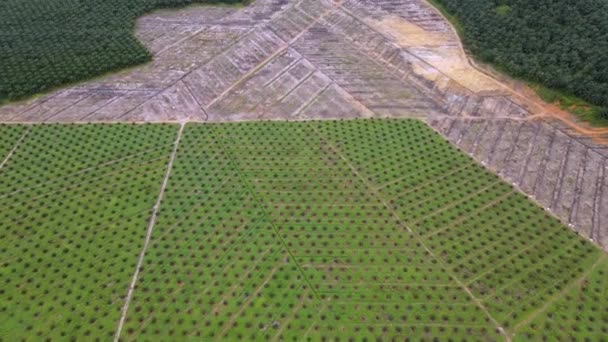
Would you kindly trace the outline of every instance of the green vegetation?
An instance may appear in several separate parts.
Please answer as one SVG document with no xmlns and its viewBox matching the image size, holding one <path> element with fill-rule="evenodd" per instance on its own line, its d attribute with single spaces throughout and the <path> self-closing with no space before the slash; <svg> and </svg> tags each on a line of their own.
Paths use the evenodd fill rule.
<svg viewBox="0 0 608 342">
<path fill-rule="evenodd" d="M 507 15 L 510 11 L 511 13 L 511 7 L 507 5 L 498 5 L 500 6 L 496 7 L 495 12 L 499 15 Z"/>
<path fill-rule="evenodd" d="M 608 107 L 604 108 L 592 105 L 585 101 L 579 98 L 557 90 L 551 89 L 537 84 L 531 86 L 536 92 L 545 102 L 554 104 L 558 106 L 562 109 L 574 114 L 581 119 L 595 126 L 608 126 Z"/>
<path fill-rule="evenodd" d="M 498 326 L 516 339 L 602 340 L 608 329 L 606 285 L 607 255 L 580 237 L 417 120 L 356 120 L 288 123 L 188 124 L 184 129 L 121 335 L 124 340 L 351 340 L 432 339 L 449 340 L 504 340 Z M 1 274 L 0 337 L 16 341 L 24 337 L 62 339 L 111 338 L 115 332 L 124 300 L 143 242 L 150 213 L 156 199 L 177 132 L 177 126 L 98 125 L 80 126 L 45 125 L 32 127 L 0 126 L 8 134 L 0 147 L 5 151 L 28 131 L 17 151 L 0 171 L 0 225 L 5 227 L 0 240 Z"/>
<path fill-rule="evenodd" d="M 596 340 L 600 341 L 608 336 L 608 327 L 606 323 L 607 318 L 608 298 L 607 292 L 608 286 L 608 260 L 604 259 L 594 265 L 593 272 L 584 278 L 576 282 L 563 293 L 558 294 L 555 303 L 548 308 L 546 312 L 537 316 L 517 335 L 515 340 L 527 341 L 534 340 L 561 341 L 570 340 L 582 341 L 587 340 Z M 595 322 L 604 320 L 604 325 Z M 592 338 L 597 335 L 597 339 Z"/>
<path fill-rule="evenodd" d="M 12 126 L 0 125 L 0 163 L 2 163 L 6 157 L 13 148 L 19 139 L 25 131 L 25 127 L 18 127 Z"/>
<path fill-rule="evenodd" d="M 164 125 L 146 126 L 122 125 L 76 125 L 72 126 L 44 125 L 27 128 L 20 126 L 3 126 L 2 130 L 14 130 L 16 136 L 26 129 L 30 130 L 22 143 L 0 171 L 0 277 L 2 281 L 0 292 L 0 341 L 32 340 L 90 340 L 97 338 L 108 341 L 114 336 L 127 288 L 132 276 L 145 235 L 150 211 L 158 194 L 177 127 Z"/>
<path fill-rule="evenodd" d="M 493 64 L 503 71 L 515 77 L 523 79 L 555 92 L 560 96 L 554 102 L 561 105 L 574 99 L 581 104 L 575 110 L 565 107 L 583 119 L 597 125 L 604 125 L 608 124 L 602 116 L 608 112 L 608 61 L 605 57 L 608 53 L 608 2 L 601 0 L 541 0 L 537 1 L 517 0 L 430 0 L 445 13 L 449 13 L 448 19 L 455 23 L 466 45 L 480 60 Z"/>
<path fill-rule="evenodd" d="M 234 4 L 244 2 L 240 0 L 53 0 L 2 0 L 0 4 L 1 17 L 0 24 L 0 101 L 17 99 L 45 91 L 58 86 L 79 81 L 120 69 L 149 61 L 151 57 L 150 53 L 133 35 L 135 19 L 145 13 L 158 8 L 183 6 L 193 3 L 221 3 Z"/>
</svg>

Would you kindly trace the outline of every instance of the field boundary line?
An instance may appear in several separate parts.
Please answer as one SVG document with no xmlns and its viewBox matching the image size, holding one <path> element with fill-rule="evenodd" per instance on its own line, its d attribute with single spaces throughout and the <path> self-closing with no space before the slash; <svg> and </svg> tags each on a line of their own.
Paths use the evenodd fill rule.
<svg viewBox="0 0 608 342">
<path fill-rule="evenodd" d="M 50 120 L 55 117 L 59 115 L 69 109 L 74 107 L 79 103 L 84 101 L 92 97 L 93 95 L 92 93 L 85 96 L 84 97 L 73 102 L 67 106 L 62 108 L 58 111 L 50 114 L 51 115 L 46 116 L 48 113 L 48 111 L 43 114 L 45 116 L 42 120 L 45 122 L 51 122 Z"/>
<path fill-rule="evenodd" d="M 131 301 L 140 270 L 143 264 L 143 260 L 149 244 L 160 205 L 164 195 L 172 168 L 177 152 L 180 141 L 185 127 L 185 123 L 182 123 L 179 128 L 172 152 L 170 156 L 166 171 L 162 183 L 157 200 L 153 208 L 144 243 L 130 286 L 129 285 L 127 296 L 123 307 L 121 316 L 114 339 L 114 342 L 119 342 L 121 332 L 125 322 L 130 302 Z"/>
<path fill-rule="evenodd" d="M 124 122 L 123 118 L 128 116 L 132 112 L 146 103 L 153 98 L 161 94 L 165 91 L 176 85 L 178 82 L 183 81 L 187 77 L 193 73 L 198 71 L 210 65 L 212 61 L 219 57 L 223 55 L 255 30 L 259 26 L 255 25 L 246 32 L 236 38 L 228 44 L 227 44 L 226 48 L 214 55 L 209 58 L 198 67 L 185 73 L 174 82 L 163 88 L 159 89 L 153 89 L 154 94 L 147 96 L 145 100 L 137 104 L 133 107 L 127 111 L 121 114 L 116 118 L 117 122 Z"/>
<path fill-rule="evenodd" d="M 433 177 L 427 180 L 407 189 L 404 191 L 397 194 L 396 196 L 400 196 L 403 193 L 407 193 L 413 191 L 426 185 L 434 182 L 445 177 L 453 174 L 468 168 L 474 164 L 472 163 L 468 164 L 465 164 L 451 170 L 446 174 Z M 397 183 L 408 178 L 411 178 L 412 174 L 408 174 L 408 175 L 400 177 L 396 179 L 382 184 L 376 187 L 375 190 L 380 191 L 386 187 Z"/>
<path fill-rule="evenodd" d="M 300 80 L 290 89 L 282 95 L 271 104 L 271 106 L 273 106 L 280 103 L 281 102 L 300 87 L 303 84 L 309 79 L 317 72 L 322 73 L 313 65 L 314 69 L 311 70 L 313 71 L 308 72 L 308 74 Z"/>
<path fill-rule="evenodd" d="M 120 94 L 115 97 L 101 106 L 88 113 L 83 116 L 78 118 L 78 120 L 82 120 L 85 121 L 93 116 L 101 110 L 121 99 L 123 98 L 133 90 L 129 90 L 123 89 Z"/>
<path fill-rule="evenodd" d="M 590 159 L 589 154 L 594 151 L 585 146 L 585 151 L 584 155 L 582 159 L 582 166 L 578 167 L 573 197 L 570 204 L 570 208 L 568 218 L 568 224 L 572 224 L 578 214 L 582 192 L 583 190 L 584 176 L 588 169 L 590 163 Z M 593 239 L 593 235 L 589 234 L 589 238 Z M 595 198 L 592 199 L 595 200 Z"/>
<path fill-rule="evenodd" d="M 288 246 L 265 207 L 259 199 L 256 192 L 255 193 L 247 180 L 243 175 L 240 168 L 237 164 L 232 155 L 225 146 L 220 135 L 216 131 L 215 127 L 212 127 L 212 133 L 232 164 L 234 169 L 244 186 L 251 195 L 256 204 L 259 206 L 264 218 L 266 219 L 283 247 L 287 252 L 306 283 L 310 288 L 316 299 L 320 300 L 318 293 L 306 275 L 296 257 Z"/>
<path fill-rule="evenodd" d="M 119 181 L 108 183 L 107 179 L 103 179 L 107 176 L 115 175 L 121 172 L 136 170 L 142 167 L 151 165 L 155 162 L 157 162 L 164 157 L 159 157 L 148 163 L 139 164 L 138 167 L 127 167 L 101 176 L 94 182 L 87 182 L 85 181 L 77 183 L 73 183 L 72 185 L 55 189 L 45 193 L 37 194 L 32 197 L 26 198 L 30 201 L 37 201 L 49 196 L 63 193 L 80 188 L 86 185 L 91 186 L 95 185 L 99 186 L 104 185 L 118 186 L 128 180 L 127 178 Z M 65 197 L 64 200 L 72 199 L 83 195 L 83 193 L 76 193 L 71 196 Z M 0 196 L 0 205 L 7 197 Z M 50 204 L 39 208 L 49 208 L 54 204 Z M 144 172 L 143 175 L 148 175 L 154 171 Z M 102 191 L 102 195 L 108 191 Z"/>
<path fill-rule="evenodd" d="M 451 209 L 476 197 L 488 191 L 501 184 L 502 180 L 493 180 L 495 181 L 490 180 L 490 182 L 470 193 L 468 193 L 463 197 L 459 199 L 454 199 L 453 201 L 441 204 L 435 210 L 413 220 L 412 223 L 417 223 Z M 407 194 L 403 197 L 395 198 L 389 198 L 387 203 L 395 203 L 398 210 L 411 209 L 411 206 L 407 205 L 400 205 L 395 201 L 403 201 L 407 199 Z M 434 196 L 430 196 L 422 201 L 417 202 L 418 205 L 432 203 L 438 198 Z M 465 185 L 467 183 L 454 183 L 457 185 L 449 185 L 444 188 L 449 191 L 461 185 Z"/>
<path fill-rule="evenodd" d="M 545 301 L 543 305 L 539 308 L 533 311 L 529 316 L 522 320 L 514 326 L 512 330 L 514 335 L 521 328 L 525 325 L 530 323 L 540 314 L 546 311 L 555 301 L 564 297 L 567 292 L 571 290 L 576 286 L 582 284 L 589 276 L 602 262 L 606 260 L 606 255 L 602 251 L 596 261 L 579 277 L 574 280 L 566 286 L 560 291 L 554 294 L 552 297 Z"/>
<path fill-rule="evenodd" d="M 528 251 L 544 243 L 543 239 L 539 239 L 539 240 L 525 247 L 518 250 L 514 253 L 510 255 L 506 258 L 494 264 L 490 267 L 486 268 L 479 272 L 473 277 L 466 281 L 466 285 L 470 285 L 478 281 L 479 281 L 504 265 L 512 261 Z M 476 257 L 479 255 L 475 255 L 464 260 L 467 261 L 474 257 Z M 482 253 L 489 249 L 487 248 L 480 251 Z M 556 236 L 555 234 L 547 236 L 550 237 Z"/>
<path fill-rule="evenodd" d="M 464 197 L 460 199 L 454 201 L 449 204 L 444 205 L 438 208 L 432 212 L 418 218 L 410 222 L 410 224 L 415 225 L 444 212 L 454 208 L 461 204 L 465 203 L 472 200 L 476 197 L 481 195 L 485 192 L 489 191 L 502 183 L 502 180 L 497 180 L 473 192 L 468 194 Z M 419 203 L 427 203 L 433 200 L 433 197 L 430 199 Z M 508 194 L 512 193 L 512 191 L 506 193 Z M 425 235 L 424 233 L 420 236 Z"/>
<path fill-rule="evenodd" d="M 21 144 L 27 135 L 31 130 L 31 126 L 27 126 L 29 127 L 24 131 L 20 137 L 15 143 L 13 147 L 9 152 L 2 162 L 0 164 L 0 171 L 4 166 L 9 160 L 17 149 Z"/>
<path fill-rule="evenodd" d="M 606 176 L 606 171 L 608 168 L 608 157 L 599 165 L 598 176 L 595 187 L 594 199 L 592 217 L 592 223 L 591 236 L 595 241 L 599 243 L 601 241 L 600 236 L 602 230 L 600 224 L 600 214 L 601 202 L 605 186 L 604 185 L 604 180 Z"/>
<path fill-rule="evenodd" d="M 195 96 L 190 87 L 187 83 L 182 81 L 179 81 L 184 87 L 188 93 L 197 104 L 205 116 L 206 117 L 202 120 L 205 121 L 205 122 L 209 120 L 209 115 L 207 111 L 200 102 Z M 177 81 L 176 84 L 177 86 Z"/>
<path fill-rule="evenodd" d="M 328 84 L 319 90 L 315 92 L 313 96 L 305 103 L 299 107 L 293 112 L 290 115 L 290 117 L 304 119 L 306 119 L 305 115 L 302 114 L 314 103 L 318 101 L 320 96 L 324 93 L 333 85 L 337 87 L 337 84 L 328 76 L 316 67 L 316 71 L 328 79 Z"/>
<path fill-rule="evenodd" d="M 90 193 L 81 189 L 81 191 L 70 196 L 66 196 L 63 200 L 69 204 L 65 207 L 72 207 L 69 203 L 73 202 L 75 207 L 82 207 L 85 205 L 88 207 L 95 207 L 112 198 L 112 195 L 129 188 L 128 184 L 124 182 L 120 183 L 109 183 L 111 187 L 97 193 L 93 196 L 91 201 L 85 203 L 81 200 L 89 198 L 86 196 L 91 194 Z M 57 206 L 62 204 L 54 201 L 47 205 L 43 205 L 44 201 L 40 201 L 41 198 L 33 198 L 28 200 L 32 208 L 42 213 L 50 213 L 58 208 Z M 14 218 L 23 218 L 23 215 L 16 213 L 15 216 L 8 216 Z M 153 170 L 143 174 L 144 176 L 152 174 Z M 80 202 L 75 202 L 77 198 Z M 40 203 L 39 207 L 35 205 Z M 64 227 L 70 226 L 68 224 Z"/>
<path fill-rule="evenodd" d="M 344 155 L 341 151 L 334 146 L 335 145 L 312 124 L 312 129 L 318 136 L 323 141 L 327 144 L 329 148 L 339 155 L 350 168 L 357 178 L 366 185 L 371 193 L 384 203 L 386 207 L 402 227 L 412 234 L 415 239 L 419 242 L 421 247 L 434 259 L 435 259 L 440 266 L 444 268 L 448 276 L 467 294 L 474 304 L 484 313 L 502 336 L 509 342 L 511 341 L 510 336 L 500 323 L 496 320 L 485 306 L 482 300 L 476 297 L 467 285 L 463 282 L 452 272 L 450 267 L 428 247 L 421 235 L 411 229 L 398 214 L 389 203 L 385 201 L 383 197 L 376 191 L 374 186 L 367 181 L 359 172 L 355 166 Z"/>
<path fill-rule="evenodd" d="M 535 150 L 536 146 L 540 144 L 538 141 L 541 134 L 541 131 L 543 128 L 542 124 L 538 123 L 537 122 L 537 126 L 534 132 L 534 136 L 530 141 L 526 153 L 523 165 L 522 166 L 517 173 L 517 176 L 513 176 L 516 184 L 522 184 L 525 174 L 527 173 L 528 167 L 533 156 L 533 151 Z M 537 146 L 542 149 L 542 144 L 541 146 Z"/>
<path fill-rule="evenodd" d="M 445 300 L 438 299 L 434 300 L 430 300 L 422 302 L 408 302 L 407 305 L 410 306 L 428 306 L 431 304 L 439 305 L 443 305 L 447 307 L 454 307 L 475 306 L 475 303 L 471 303 L 468 299 L 467 302 L 452 302 L 447 304 Z M 331 303 L 336 304 L 340 304 L 347 305 L 351 304 L 355 305 L 360 304 L 368 306 L 386 306 L 386 304 L 395 304 L 395 300 L 373 300 L 336 300 Z M 419 323 L 419 325 L 431 325 L 434 323 Z M 398 325 L 408 325 L 408 323 L 392 323 Z M 459 326 L 464 326 L 464 324 L 453 324 Z M 366 324 L 364 323 L 349 323 L 352 324 Z M 442 325 L 450 323 L 436 323 Z M 390 323 L 379 323 L 382 324 L 392 324 Z M 460 289 L 457 285 L 455 288 Z"/>
<path fill-rule="evenodd" d="M 441 183 L 441 181 L 448 180 L 448 176 L 453 176 L 459 172 L 463 172 L 469 169 L 468 168 L 465 168 L 454 171 L 456 172 L 451 172 L 444 177 L 441 177 L 434 181 L 424 182 L 427 184 L 423 184 L 418 188 L 412 188 L 411 191 L 405 191 L 393 196 L 386 196 L 388 201 L 392 202 L 401 200 L 405 199 L 409 195 L 422 189 L 429 185 L 434 186 Z M 468 199 L 474 195 L 478 192 L 483 192 L 484 189 L 490 188 L 502 181 L 502 179 L 493 180 L 489 179 L 487 184 L 477 190 L 473 193 L 467 195 L 466 197 L 460 200 L 464 200 Z M 453 181 L 448 183 L 447 188 L 452 189 L 466 184 L 468 183 L 456 183 Z M 418 203 L 421 204 L 428 202 L 433 201 L 433 196 Z"/>
<path fill-rule="evenodd" d="M 151 319 L 157 315 L 157 311 L 148 315 L 147 319 L 139 326 L 137 333 L 138 334 L 146 327 L 150 324 Z M 194 298 L 199 298 L 207 294 L 212 286 L 212 284 L 208 284 L 210 285 L 205 286 L 199 295 Z M 209 269 L 213 270 L 217 269 L 219 264 L 227 258 L 224 256 L 213 264 Z M 172 298 L 178 294 L 183 290 L 183 285 L 171 293 L 168 297 Z M 225 266 L 221 268 L 221 272 L 225 272 L 229 268 L 230 264 L 226 264 Z M 194 299 L 191 304 L 186 307 L 186 310 L 191 309 L 195 303 Z M 243 236 L 237 240 L 240 240 L 248 237 L 252 234 L 247 234 Z M 260 257 L 264 256 L 268 253 L 269 249 L 259 255 Z M 248 275 L 246 272 L 238 279 L 241 280 Z M 230 251 L 237 247 L 231 247 L 230 249 L 222 253 L 226 254 Z M 150 270 L 154 270 L 154 266 L 147 268 Z M 281 250 L 278 250 L 271 255 L 277 254 Z M 136 337 L 129 340 L 133 341 L 137 339 Z M 257 275 L 263 271 L 259 271 L 255 273 Z M 256 263 L 254 266 L 257 265 L 257 260 Z"/>
<path fill-rule="evenodd" d="M 327 9 L 316 18 L 306 15 L 312 19 L 312 22 L 301 30 L 300 30 L 298 34 L 290 40 L 286 41 L 274 32 L 274 30 L 270 29 L 283 43 L 277 49 L 251 69 L 246 72 L 242 75 L 225 90 L 210 101 L 205 107 L 208 108 L 222 100 L 233 90 L 237 87 L 243 84 L 259 71 L 274 60 L 274 59 L 290 49 L 294 43 L 307 33 L 310 29 L 323 20 L 330 14 L 336 10 L 334 7 Z M 293 9 L 302 2 L 301 1 L 293 5 Z M 299 11 L 305 14 L 303 11 Z M 295 88 L 289 91 L 295 90 Z"/>
<path fill-rule="evenodd" d="M 535 178 L 530 192 L 532 196 L 536 197 L 537 190 L 541 183 L 545 173 L 547 167 L 547 163 L 549 162 L 551 154 L 552 149 L 554 144 L 557 144 L 556 140 L 558 140 L 557 132 L 556 128 L 550 131 L 550 138 L 548 143 L 544 151 L 542 151 L 542 156 L 537 170 L 537 174 Z"/>
<path fill-rule="evenodd" d="M 522 129 L 526 123 L 524 122 L 516 121 L 517 123 L 517 132 L 509 149 L 507 154 L 503 157 L 501 161 L 502 161 L 503 167 L 499 167 L 502 169 L 506 169 L 509 164 L 509 161 L 511 158 L 520 141 L 521 137 Z M 497 165 L 500 165 L 500 161 L 497 161 Z M 458 142 L 458 145 L 460 145 L 460 142 Z M 536 134 L 535 137 L 537 136 Z"/>
<path fill-rule="evenodd" d="M 491 201 L 476 209 L 466 214 L 461 216 L 458 220 L 452 221 L 450 225 L 447 225 L 439 229 L 431 231 L 425 234 L 420 234 L 424 238 L 429 238 L 446 231 L 452 228 L 458 228 L 457 225 L 465 224 L 464 222 L 472 218 L 476 214 L 494 208 L 504 200 L 508 199 L 511 196 L 516 193 L 514 189 L 495 198 Z M 414 220 L 414 224 L 421 223 L 424 219 L 418 222 Z M 435 215 L 427 217 L 427 219 L 432 217 Z"/>
<path fill-rule="evenodd" d="M 537 260 L 535 264 L 527 269 L 530 271 L 527 273 L 521 273 L 514 277 L 510 278 L 508 282 L 504 283 L 488 292 L 482 299 L 483 301 L 487 301 L 493 298 L 495 298 L 498 293 L 521 281 L 523 277 L 524 278 L 535 272 L 539 269 L 548 265 L 547 260 L 549 257 L 545 254 L 541 259 Z M 576 245 L 578 241 L 574 240 L 561 247 L 570 248 Z M 550 288 L 561 281 L 564 281 L 564 279 L 561 280 L 553 281 L 550 287 L 546 288 Z M 565 281 L 567 282 L 567 278 Z"/>
<path fill-rule="evenodd" d="M 299 57 L 298 57 L 292 62 L 285 67 L 276 75 L 269 80 L 264 83 L 263 86 L 265 88 L 272 84 L 278 79 L 286 73 L 294 66 L 302 60 L 304 59 L 302 55 L 301 54 L 296 51 L 296 53 L 298 53 Z M 276 34 L 272 29 L 271 27 L 271 31 Z M 257 105 L 253 108 L 257 107 Z"/>
<path fill-rule="evenodd" d="M 570 164 L 570 154 L 574 148 L 573 141 L 569 138 L 567 145 L 565 153 L 563 158 L 561 161 L 558 174 L 557 179 L 551 200 L 550 204 L 548 206 L 552 212 L 554 211 L 558 205 L 563 193 L 564 175 Z M 574 181 L 576 184 L 576 179 Z"/>
<path fill-rule="evenodd" d="M 45 182 L 41 184 L 32 186 L 28 186 L 14 190 L 11 192 L 0 195 L 0 199 L 10 197 L 15 195 L 21 193 L 46 186 L 46 185 L 51 186 L 59 184 L 63 181 L 67 182 L 67 177 L 72 177 L 86 173 L 97 169 L 98 170 L 104 167 L 115 164 L 122 161 L 133 158 L 133 157 L 154 151 L 159 150 L 165 146 L 162 147 L 154 148 L 139 152 L 116 159 L 107 161 L 94 166 L 88 167 L 74 172 L 64 176 L 61 176 L 50 179 Z M 102 173 L 96 176 L 97 178 L 112 174 L 118 171 L 109 171 L 111 172 Z M 118 169 L 119 170 L 124 170 L 128 168 Z M 137 165 L 143 165 L 142 163 Z"/>
<path fill-rule="evenodd" d="M 440 147 L 430 146 L 428 151 L 424 153 L 412 153 L 412 158 L 420 157 L 421 156 L 425 155 L 429 155 L 434 152 L 441 152 L 442 148 Z M 377 166 L 378 162 L 381 161 L 385 161 L 388 159 L 386 158 L 381 158 L 378 160 L 371 160 L 366 162 L 362 162 L 360 165 L 360 169 L 365 169 L 371 166 Z M 414 160 L 410 160 L 408 161 L 402 161 L 402 163 L 406 163 L 405 164 L 414 162 L 412 161 Z M 400 120 L 399 118 L 389 118 L 385 120 Z M 468 160 L 463 158 L 463 162 L 471 162 Z M 401 118 L 401 120 L 407 119 L 415 119 L 413 118 Z M 376 186 L 381 188 L 382 183 Z"/>
<path fill-rule="evenodd" d="M 498 132 L 497 136 L 493 138 L 486 156 L 480 155 L 484 158 L 483 161 L 489 166 L 495 165 L 494 160 L 496 157 L 496 153 L 498 146 L 502 141 L 504 134 L 505 136 L 506 127 L 511 123 L 510 119 L 497 120 L 497 126 Z"/>
</svg>

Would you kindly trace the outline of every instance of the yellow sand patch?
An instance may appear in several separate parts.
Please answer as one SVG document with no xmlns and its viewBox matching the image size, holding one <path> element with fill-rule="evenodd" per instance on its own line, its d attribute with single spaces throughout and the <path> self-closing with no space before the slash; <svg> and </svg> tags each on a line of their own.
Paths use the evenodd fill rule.
<svg viewBox="0 0 608 342">
<path fill-rule="evenodd" d="M 444 32 L 430 32 L 400 17 L 393 15 L 388 15 L 379 20 L 369 20 L 368 23 L 377 30 L 389 37 L 400 46 L 420 59 L 420 65 L 414 65 L 414 72 L 430 80 L 435 81 L 441 78 L 441 74 L 450 78 L 464 87 L 474 92 L 499 91 L 503 89 L 495 80 L 476 70 L 469 64 L 454 35 Z"/>
<path fill-rule="evenodd" d="M 377 21 L 372 21 L 372 26 L 378 30 L 385 33 L 398 42 L 400 46 L 419 46 L 424 45 L 428 46 L 433 45 L 442 45 L 449 44 L 451 39 L 448 34 L 441 32 L 431 32 L 427 31 L 415 24 L 407 21 L 400 17 L 395 15 L 388 15 Z"/>
<path fill-rule="evenodd" d="M 412 47 L 407 50 L 415 55 L 461 85 L 474 92 L 491 91 L 497 91 L 503 89 L 499 83 L 493 79 L 473 68 L 468 61 L 458 46 L 439 46 L 435 47 Z"/>
</svg>

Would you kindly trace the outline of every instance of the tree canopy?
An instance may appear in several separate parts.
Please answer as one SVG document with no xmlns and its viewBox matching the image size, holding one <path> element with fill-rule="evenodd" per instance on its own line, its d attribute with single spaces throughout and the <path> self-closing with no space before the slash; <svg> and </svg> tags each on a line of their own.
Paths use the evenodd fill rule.
<svg viewBox="0 0 608 342">
<path fill-rule="evenodd" d="M 8 99 L 13 100 L 44 91 L 62 85 L 90 78 L 111 71 L 142 63 L 150 60 L 151 56 L 149 52 L 133 35 L 135 19 L 147 12 L 157 8 L 182 6 L 192 3 L 239 3 L 243 0 L 49 0 L 0 0 L 0 101 Z"/>
<path fill-rule="evenodd" d="M 608 108 L 608 1 L 603 0 L 434 0 L 458 19 L 463 30 L 465 45 L 482 60 L 496 65 L 511 75 L 538 83 L 549 88 L 561 90 L 579 97 L 593 104 Z"/>
</svg>

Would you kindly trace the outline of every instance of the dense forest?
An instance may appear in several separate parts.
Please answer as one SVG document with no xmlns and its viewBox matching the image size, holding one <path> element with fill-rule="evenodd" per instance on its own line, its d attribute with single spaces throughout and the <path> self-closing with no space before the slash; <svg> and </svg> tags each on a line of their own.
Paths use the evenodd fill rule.
<svg viewBox="0 0 608 342">
<path fill-rule="evenodd" d="M 90 78 L 111 71 L 146 62 L 151 58 L 150 52 L 133 36 L 135 19 L 145 13 L 157 8 L 182 6 L 192 3 L 239 3 L 243 0 L 0 0 L 0 102 L 7 99 L 12 100 L 41 92 L 57 86 Z"/>
<path fill-rule="evenodd" d="M 608 0 L 433 0 L 458 20 L 465 44 L 480 60 L 494 64 L 511 75 L 577 96 L 595 105 L 603 107 L 598 113 L 608 118 Z"/>
</svg>

